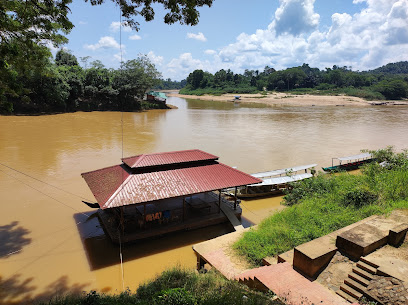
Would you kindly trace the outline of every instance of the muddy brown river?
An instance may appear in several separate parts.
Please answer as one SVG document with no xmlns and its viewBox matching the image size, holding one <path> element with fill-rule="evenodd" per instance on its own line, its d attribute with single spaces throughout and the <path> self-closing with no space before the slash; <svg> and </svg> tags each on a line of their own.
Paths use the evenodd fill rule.
<svg viewBox="0 0 408 305">
<path fill-rule="evenodd" d="M 147 153 L 197 148 L 219 156 L 221 162 L 249 173 L 314 163 L 324 166 L 330 165 L 332 157 L 356 154 L 362 149 L 375 149 L 393 145 L 398 150 L 408 147 L 408 107 L 268 107 L 240 104 L 186 100 L 172 96 L 167 102 L 178 107 L 178 109 L 123 114 L 114 112 L 75 113 L 39 116 L 0 116 L 0 303 L 5 304 L 37 298 L 46 298 L 54 294 L 95 289 L 102 292 L 117 293 L 128 287 L 133 291 L 142 283 L 169 267 L 177 265 L 195 268 L 196 260 L 191 245 L 231 231 L 227 224 L 176 234 L 120 247 L 112 244 L 105 236 L 96 216 L 81 200 L 95 201 L 80 173 L 121 163 L 121 157 Z M 265 217 L 280 208 L 281 196 L 265 199 L 244 201 L 242 205 L 245 224 L 258 223 Z M 119 253 L 123 253 L 123 265 Z"/>
</svg>

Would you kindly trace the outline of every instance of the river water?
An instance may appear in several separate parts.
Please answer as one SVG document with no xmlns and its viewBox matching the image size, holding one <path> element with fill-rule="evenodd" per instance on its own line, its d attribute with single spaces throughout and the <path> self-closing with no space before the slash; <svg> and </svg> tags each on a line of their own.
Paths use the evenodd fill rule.
<svg viewBox="0 0 408 305">
<path fill-rule="evenodd" d="M 83 204 L 81 200 L 95 201 L 80 173 L 121 163 L 119 158 L 145 153 L 198 148 L 218 156 L 221 162 L 249 173 L 313 163 L 318 163 L 319 167 L 330 165 L 332 157 L 356 154 L 362 149 L 376 149 L 391 145 L 399 149 L 407 148 L 407 137 L 408 107 L 276 107 L 190 100 L 172 97 L 167 102 L 179 108 L 138 113 L 122 113 L 111 112 L 75 113 L 39 116 L 0 116 L 0 303 L 6 304 L 12 301 L 34 298 L 46 298 L 55 293 L 75 292 L 94 289 L 112 293 L 119 292 L 128 287 L 133 290 L 140 284 L 167 268 L 178 264 L 190 268 L 195 268 L 196 261 L 191 245 L 230 232 L 227 224 L 177 234 L 121 247 L 113 245 L 105 236 L 93 211 Z M 245 223 L 257 223 L 267 215 L 280 208 L 281 197 L 242 202 Z M 122 252 L 123 265 L 119 264 Z"/>
</svg>

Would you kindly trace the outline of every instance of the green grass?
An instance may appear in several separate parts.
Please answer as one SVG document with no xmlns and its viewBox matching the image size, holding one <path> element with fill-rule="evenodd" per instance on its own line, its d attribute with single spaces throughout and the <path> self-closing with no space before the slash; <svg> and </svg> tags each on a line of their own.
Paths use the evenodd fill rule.
<svg viewBox="0 0 408 305">
<path fill-rule="evenodd" d="M 383 168 L 376 163 L 367 164 L 360 175 L 351 175 L 347 173 L 342 173 L 334 175 L 319 175 L 315 178 L 307 180 L 294 184 L 293 190 L 284 197 L 284 201 L 289 207 L 269 217 L 260 223 L 257 229 L 250 230 L 233 246 L 239 255 L 246 257 L 248 261 L 255 265 L 259 265 L 264 257 L 276 255 L 287 251 L 301 244 L 324 235 L 375 214 L 384 214 L 396 209 L 408 209 L 408 169 L 407 152 L 399 154 L 393 154 L 389 159 L 389 168 Z"/>
<path fill-rule="evenodd" d="M 215 271 L 211 271 L 207 273 L 198 273 L 193 271 L 175 267 L 175 268 L 165 271 L 155 279 L 140 286 L 134 294 L 129 290 L 117 295 L 110 295 L 102 294 L 92 291 L 85 295 L 81 296 L 71 296 L 57 297 L 50 301 L 42 304 L 57 305 L 102 305 L 109 304 L 128 305 L 132 304 L 173 305 L 212 305 L 225 304 L 260 305 L 264 304 L 277 305 L 284 305 L 277 300 L 273 301 L 267 295 L 251 290 L 247 287 L 236 282 L 228 280 Z"/>
</svg>

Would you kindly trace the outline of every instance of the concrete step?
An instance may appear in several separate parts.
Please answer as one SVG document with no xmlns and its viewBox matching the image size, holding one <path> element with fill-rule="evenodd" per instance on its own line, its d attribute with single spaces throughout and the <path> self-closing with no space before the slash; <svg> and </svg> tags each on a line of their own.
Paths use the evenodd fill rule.
<svg viewBox="0 0 408 305">
<path fill-rule="evenodd" d="M 352 271 L 355 273 L 368 280 L 372 280 L 373 278 L 373 274 L 369 273 L 362 269 L 357 266 L 355 267 L 354 268 L 353 266 Z"/>
<path fill-rule="evenodd" d="M 337 296 L 338 295 L 347 301 L 351 303 L 356 303 L 358 300 L 347 293 L 341 290 L 337 290 L 339 291 L 336 291 Z"/>
<path fill-rule="evenodd" d="M 358 261 L 356 265 L 360 268 L 364 270 L 369 273 L 374 274 L 372 275 L 376 274 L 377 268 L 375 268 L 361 261 Z"/>
<path fill-rule="evenodd" d="M 344 280 L 344 283 L 353 288 L 353 289 L 362 293 L 366 290 L 365 287 L 356 281 L 350 278 L 348 278 Z"/>
<path fill-rule="evenodd" d="M 342 284 L 339 289 L 345 292 L 353 297 L 357 299 L 360 299 L 363 295 L 362 293 L 354 289 L 346 284 Z"/>
<path fill-rule="evenodd" d="M 360 261 L 361 261 L 366 264 L 371 266 L 372 267 L 376 269 L 380 266 L 370 261 L 363 257 L 360 257 Z"/>
<path fill-rule="evenodd" d="M 348 277 L 361 284 L 362 286 L 367 287 L 370 282 L 371 281 L 361 276 L 356 273 L 353 272 L 349 274 Z"/>
</svg>

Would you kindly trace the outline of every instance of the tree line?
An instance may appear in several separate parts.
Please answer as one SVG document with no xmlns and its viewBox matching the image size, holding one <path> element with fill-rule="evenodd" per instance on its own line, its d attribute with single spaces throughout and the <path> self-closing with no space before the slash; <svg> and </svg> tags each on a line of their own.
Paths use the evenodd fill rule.
<svg viewBox="0 0 408 305">
<path fill-rule="evenodd" d="M 54 61 L 42 54 L 38 54 L 40 69 L 29 69 L 25 66 L 8 66 L 5 74 L 0 76 L 2 83 L 2 98 L 0 102 L 0 110 L 2 114 L 22 113 L 26 114 L 33 113 L 42 113 L 105 110 L 122 111 L 135 111 L 148 108 L 156 108 L 163 105 L 149 103 L 143 100 L 146 91 L 159 83 L 160 73 L 145 55 L 122 63 L 121 69 L 108 69 L 98 60 L 91 62 L 89 67 L 83 68 L 79 65 L 76 57 L 69 52 L 62 49 L 56 53 Z M 41 51 L 47 53 L 47 49 Z"/>
<path fill-rule="evenodd" d="M 156 81 L 159 75 L 152 64 L 144 56 L 125 62 L 120 70 L 106 69 L 101 62 L 96 61 L 92 63 L 90 69 L 82 69 L 74 57 L 63 53 L 58 54 L 53 63 L 49 46 L 60 47 L 69 41 L 66 37 L 74 27 L 69 18 L 71 0 L 8 0 L 0 2 L 0 113 L 29 113 L 84 110 L 115 110 L 123 107 L 127 110 L 140 109 L 144 104 L 140 102 L 141 92 L 148 85 L 160 85 Z M 152 5 L 161 6 L 166 13 L 163 21 L 167 24 L 177 23 L 191 25 L 197 25 L 199 18 L 198 8 L 205 6 L 211 7 L 213 0 L 166 1 L 158 0 L 110 0 L 120 8 L 124 25 L 139 30 L 138 18 L 148 21 L 153 20 L 156 14 Z M 104 0 L 83 0 L 93 5 L 103 5 Z"/>
<path fill-rule="evenodd" d="M 222 69 L 214 74 L 200 70 L 196 70 L 189 74 L 186 80 L 186 87 L 179 93 L 188 94 L 199 94 L 248 93 L 252 93 L 270 91 L 294 91 L 300 93 L 305 92 L 327 94 L 331 92 L 335 94 L 342 93 L 357 96 L 368 99 L 377 99 L 381 100 L 386 99 L 399 99 L 408 98 L 408 62 L 400 62 L 386 65 L 375 70 L 362 72 L 352 71 L 350 67 L 345 66 L 341 67 L 335 65 L 331 68 L 326 68 L 324 71 L 317 68 L 312 68 L 307 64 L 278 71 L 273 68 L 266 66 L 262 72 L 258 70 L 245 70 L 243 74 L 237 74 L 229 70 Z"/>
</svg>

